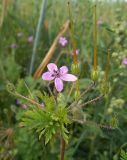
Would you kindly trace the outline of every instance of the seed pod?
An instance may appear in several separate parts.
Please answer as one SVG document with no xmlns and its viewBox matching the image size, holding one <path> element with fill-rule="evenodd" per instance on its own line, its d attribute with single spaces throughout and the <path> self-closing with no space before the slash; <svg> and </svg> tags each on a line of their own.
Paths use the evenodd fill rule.
<svg viewBox="0 0 127 160">
<path fill-rule="evenodd" d="M 79 64 L 76 64 L 72 63 L 71 68 L 72 74 L 78 75 L 80 73 Z"/>
<path fill-rule="evenodd" d="M 91 78 L 93 81 L 97 81 L 98 79 L 98 74 L 97 70 L 93 70 L 91 74 Z"/>
<path fill-rule="evenodd" d="M 101 93 L 105 94 L 104 95 L 108 93 L 109 91 L 109 83 L 108 82 L 104 80 L 104 81 L 101 82 L 101 88 L 100 86 Z"/>
</svg>

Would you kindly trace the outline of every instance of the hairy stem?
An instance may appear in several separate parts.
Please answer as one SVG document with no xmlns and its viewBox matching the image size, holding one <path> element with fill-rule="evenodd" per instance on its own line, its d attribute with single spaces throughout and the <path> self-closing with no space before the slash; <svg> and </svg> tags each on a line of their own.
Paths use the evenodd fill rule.
<svg viewBox="0 0 127 160">
<path fill-rule="evenodd" d="M 78 106 L 81 107 L 82 107 L 87 105 L 91 103 L 93 103 L 97 101 L 102 99 L 104 96 L 105 95 L 101 95 L 93 99 L 81 104 L 81 105 Z"/>
<path fill-rule="evenodd" d="M 49 92 L 53 98 L 56 104 L 57 104 L 57 100 L 56 100 L 54 95 L 50 87 L 50 83 L 48 83 L 47 87 Z"/>
</svg>

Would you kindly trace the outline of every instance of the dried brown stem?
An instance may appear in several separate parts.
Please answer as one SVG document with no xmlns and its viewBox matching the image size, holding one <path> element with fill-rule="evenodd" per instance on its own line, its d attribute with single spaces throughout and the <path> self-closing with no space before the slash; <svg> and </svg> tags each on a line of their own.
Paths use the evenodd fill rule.
<svg viewBox="0 0 127 160">
<path fill-rule="evenodd" d="M 34 79 L 38 78 L 38 76 L 39 78 L 41 74 L 45 67 L 48 63 L 52 57 L 54 53 L 58 43 L 60 37 L 66 32 L 69 27 L 70 22 L 68 21 L 66 21 L 66 22 L 63 26 L 60 32 L 55 39 L 53 43 L 48 52 L 44 58 L 42 62 L 39 66 L 35 72 L 35 74 L 33 76 Z"/>
</svg>

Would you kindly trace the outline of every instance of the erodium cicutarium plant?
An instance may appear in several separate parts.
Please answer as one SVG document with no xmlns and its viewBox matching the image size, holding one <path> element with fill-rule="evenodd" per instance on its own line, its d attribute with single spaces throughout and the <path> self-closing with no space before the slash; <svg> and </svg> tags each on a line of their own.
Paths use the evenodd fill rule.
<svg viewBox="0 0 127 160">
<path fill-rule="evenodd" d="M 80 73 L 78 66 L 79 61 L 78 60 L 78 51 L 76 43 L 74 33 L 74 29 L 72 24 L 72 17 L 70 21 L 70 26 L 72 41 L 72 53 L 73 61 L 71 65 L 74 69 L 74 75 L 69 73 L 69 68 L 65 65 L 58 68 L 55 63 L 49 63 L 51 57 L 47 60 L 41 69 L 37 73 L 42 75 L 41 79 L 42 85 L 40 89 L 35 89 L 32 94 L 29 88 L 25 85 L 28 91 L 28 96 L 21 95 L 16 89 L 14 85 L 8 83 L 7 88 L 10 93 L 14 95 L 19 99 L 20 98 L 27 102 L 25 110 L 21 120 L 20 126 L 25 127 L 32 131 L 37 133 L 39 138 L 44 140 L 45 144 L 47 144 L 54 139 L 59 140 L 61 144 L 60 147 L 60 154 L 61 160 L 64 160 L 65 144 L 68 144 L 69 140 L 70 133 L 68 128 L 75 122 L 82 124 L 93 124 L 97 127 L 102 127 L 111 129 L 116 127 L 114 120 L 112 124 L 113 125 L 98 124 L 89 120 L 89 115 L 86 119 L 79 117 L 75 116 L 78 112 L 79 116 L 80 114 L 84 113 L 83 107 L 101 100 L 108 94 L 109 90 L 108 76 L 109 68 L 110 57 L 110 53 L 108 50 L 107 62 L 105 72 L 105 77 L 103 77 L 102 84 L 99 84 L 100 89 L 97 93 L 95 98 L 89 99 L 83 96 L 89 92 L 94 91 L 98 83 L 98 79 L 99 73 L 98 75 L 97 50 L 97 42 L 96 13 L 94 16 L 94 46 L 93 67 L 92 67 L 90 83 L 85 89 L 80 90 L 80 82 L 79 77 Z M 68 40 L 62 35 L 57 39 L 57 44 L 60 44 L 63 49 L 68 44 Z M 48 70 L 42 74 L 42 71 L 46 65 Z M 54 83 L 52 88 L 48 85 L 50 82 Z M 29 42 L 33 42 L 33 37 L 30 37 Z M 64 83 L 66 82 L 73 82 L 69 85 Z M 51 53 L 51 48 L 54 52 L 55 49 L 51 47 L 50 52 L 47 54 Z M 94 6 L 94 11 L 96 11 L 96 6 Z M 49 83 L 44 83 L 45 80 Z M 71 12 L 69 7 L 69 14 Z M 70 87 L 63 87 L 67 85 Z M 52 46 L 56 46 L 56 44 Z"/>
</svg>

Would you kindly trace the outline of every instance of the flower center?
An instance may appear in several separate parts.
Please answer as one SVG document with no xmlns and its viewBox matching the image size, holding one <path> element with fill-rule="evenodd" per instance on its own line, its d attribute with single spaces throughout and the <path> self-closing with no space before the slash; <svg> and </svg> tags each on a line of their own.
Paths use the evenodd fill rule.
<svg viewBox="0 0 127 160">
<path fill-rule="evenodd" d="M 58 69 L 57 72 L 55 69 L 54 72 L 52 76 L 56 77 L 54 78 L 59 78 L 60 77 L 60 73 Z"/>
</svg>

